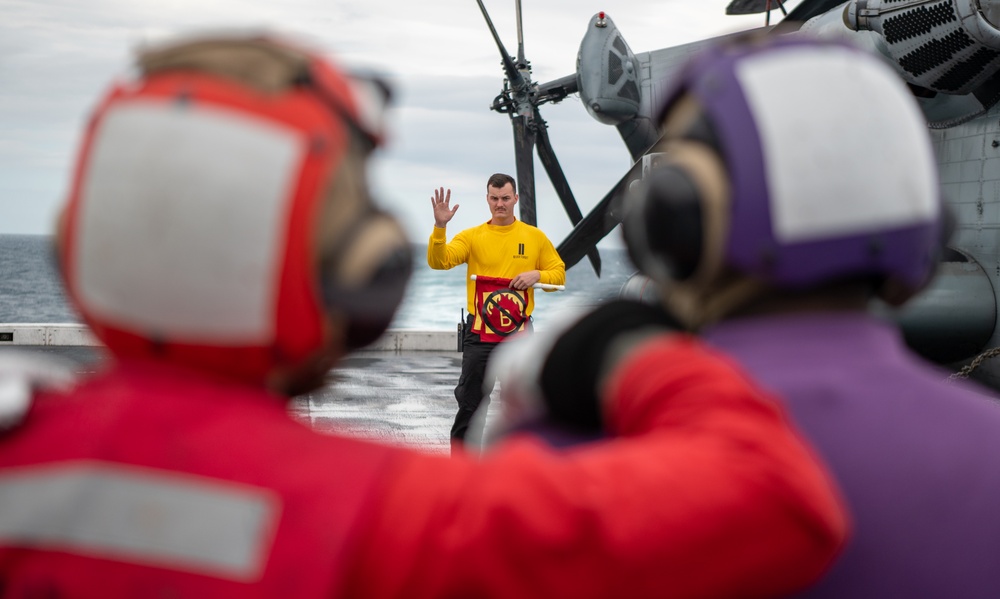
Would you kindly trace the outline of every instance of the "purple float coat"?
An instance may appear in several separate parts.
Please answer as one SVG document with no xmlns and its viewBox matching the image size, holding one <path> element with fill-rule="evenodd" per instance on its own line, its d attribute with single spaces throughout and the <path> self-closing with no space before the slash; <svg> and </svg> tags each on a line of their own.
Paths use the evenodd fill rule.
<svg viewBox="0 0 1000 599">
<path fill-rule="evenodd" d="M 734 357 L 750 375 L 786 401 L 791 417 L 824 459 L 838 481 L 852 516 L 853 534 L 843 554 L 824 579 L 802 597 L 875 598 L 1000 597 L 1000 404 L 985 391 L 968 384 L 947 381 L 947 373 L 921 360 L 907 349 L 896 329 L 867 315 L 852 313 L 750 317 L 724 322 L 706 331 L 705 339 Z"/>
</svg>

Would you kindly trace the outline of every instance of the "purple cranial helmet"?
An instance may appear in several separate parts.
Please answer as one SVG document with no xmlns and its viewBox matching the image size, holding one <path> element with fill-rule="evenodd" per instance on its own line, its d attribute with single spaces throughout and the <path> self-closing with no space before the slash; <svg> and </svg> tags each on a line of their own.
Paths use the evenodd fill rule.
<svg viewBox="0 0 1000 599">
<path fill-rule="evenodd" d="M 879 279 L 890 301 L 903 301 L 927 283 L 941 245 L 941 199 L 935 158 L 922 113 L 901 79 L 878 58 L 846 45 L 796 36 L 745 38 L 714 47 L 694 58 L 681 72 L 660 114 L 666 132 L 659 148 L 673 179 L 691 174 L 693 190 L 676 197 L 671 190 L 682 186 L 646 182 L 627 199 L 624 226 L 630 250 L 644 272 L 663 283 L 705 287 L 730 272 L 772 287 L 798 290 L 852 277 Z M 682 157 L 693 143 L 705 149 L 704 136 L 671 132 L 671 118 L 684 105 L 697 105 L 702 128 L 711 130 L 710 148 L 720 167 L 716 172 L 727 181 L 722 209 L 707 206 L 703 186 Z M 696 236 L 698 263 L 690 265 L 688 276 L 677 274 L 670 242 L 658 241 L 657 214 L 661 223 L 692 197 L 696 198 L 701 234 Z M 656 264 L 664 256 L 667 267 Z"/>
</svg>

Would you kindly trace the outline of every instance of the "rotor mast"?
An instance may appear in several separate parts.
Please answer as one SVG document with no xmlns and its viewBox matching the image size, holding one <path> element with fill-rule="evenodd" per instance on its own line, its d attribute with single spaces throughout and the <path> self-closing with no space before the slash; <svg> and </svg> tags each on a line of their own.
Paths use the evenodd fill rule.
<svg viewBox="0 0 1000 599">
<path fill-rule="evenodd" d="M 523 36 L 521 0 L 515 0 L 518 46 L 516 63 L 506 50 L 490 18 L 482 0 L 476 0 L 499 50 L 506 78 L 501 92 L 493 101 L 490 109 L 509 115 L 513 131 L 515 151 L 515 161 L 521 220 L 529 225 L 537 225 L 534 166 L 534 151 L 538 151 L 540 159 L 571 221 L 575 225 L 583 218 L 548 139 L 546 125 L 538 110 L 539 105 L 548 102 L 557 102 L 579 89 L 575 76 L 565 77 L 541 86 L 532 81 L 530 64 L 525 57 Z M 599 252 L 593 247 L 587 255 L 596 273 L 600 276 L 601 264 Z"/>
</svg>

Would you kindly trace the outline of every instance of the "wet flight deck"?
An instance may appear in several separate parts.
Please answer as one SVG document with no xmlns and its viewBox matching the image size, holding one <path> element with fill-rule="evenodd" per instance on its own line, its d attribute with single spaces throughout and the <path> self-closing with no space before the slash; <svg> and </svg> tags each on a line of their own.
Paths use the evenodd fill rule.
<svg viewBox="0 0 1000 599">
<path fill-rule="evenodd" d="M 289 407 L 290 414 L 321 432 L 334 432 L 371 439 L 386 443 L 417 447 L 430 452 L 445 453 L 449 452 L 449 432 L 457 406 L 453 393 L 460 371 L 462 354 L 455 350 L 383 350 L 357 352 L 348 356 L 328 375 L 328 382 L 323 388 L 294 398 Z M 39 351 L 57 355 L 72 360 L 80 374 L 95 371 L 106 358 L 101 348 L 90 346 L 32 346 L 6 347 L 0 344 L 0 357 L 4 351 Z M 490 413 L 497 404 L 497 391 L 494 392 Z"/>
</svg>

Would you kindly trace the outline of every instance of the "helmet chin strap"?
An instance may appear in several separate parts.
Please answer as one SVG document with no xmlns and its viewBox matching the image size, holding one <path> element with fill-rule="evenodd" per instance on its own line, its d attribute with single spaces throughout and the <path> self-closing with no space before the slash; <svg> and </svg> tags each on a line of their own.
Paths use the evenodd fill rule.
<svg viewBox="0 0 1000 599">
<path fill-rule="evenodd" d="M 694 284 L 689 282 L 669 283 L 662 286 L 664 301 L 668 311 L 681 321 L 689 330 L 695 331 L 719 321 L 766 293 L 768 286 L 762 282 L 735 274 L 731 274 L 706 286 Z"/>
<path fill-rule="evenodd" d="M 875 281 L 862 278 L 851 278 L 815 287 L 810 287 L 799 290 L 778 289 L 762 281 L 731 272 L 710 288 L 700 287 L 682 283 L 666 289 L 663 296 L 668 309 L 693 331 L 730 317 L 780 313 L 865 311 L 877 289 L 880 294 L 886 286 Z"/>
</svg>

